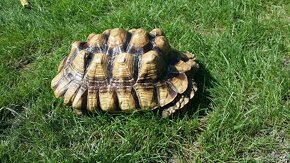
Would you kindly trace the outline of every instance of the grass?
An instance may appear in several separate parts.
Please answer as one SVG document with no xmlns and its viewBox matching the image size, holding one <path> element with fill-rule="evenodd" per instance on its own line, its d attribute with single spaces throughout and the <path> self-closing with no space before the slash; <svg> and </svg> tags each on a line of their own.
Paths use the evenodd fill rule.
<svg viewBox="0 0 290 163">
<path fill-rule="evenodd" d="M 30 162 L 34 161 L 57 162 L 90 162 L 94 161 L 109 162 L 179 162 L 220 162 L 224 161 L 249 162 L 286 162 L 290 160 L 290 118 L 289 93 L 290 19 L 290 4 L 288 0 L 268 0 L 204 1 L 200 0 L 160 1 L 152 2 L 148 0 L 141 1 L 113 0 L 82 1 L 72 0 L 30 0 L 33 9 L 23 9 L 18 1 L 1 0 L 0 5 L 0 149 L 0 162 Z M 202 68 L 198 74 L 199 93 L 189 109 L 164 120 L 157 113 L 151 112 L 115 115 L 100 113 L 94 116 L 75 116 L 69 107 L 63 105 L 62 100 L 55 99 L 49 83 L 56 73 L 57 67 L 61 59 L 68 54 L 72 41 L 83 40 L 92 32 L 101 32 L 108 28 L 121 27 L 126 29 L 142 27 L 148 30 L 158 27 L 163 29 L 175 49 L 193 51 L 198 58 Z"/>
</svg>

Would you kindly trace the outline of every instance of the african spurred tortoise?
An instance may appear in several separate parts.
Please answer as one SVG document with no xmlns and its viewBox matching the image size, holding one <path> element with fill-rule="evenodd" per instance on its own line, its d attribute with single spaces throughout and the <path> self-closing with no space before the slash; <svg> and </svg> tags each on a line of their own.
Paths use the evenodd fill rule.
<svg viewBox="0 0 290 163">
<path fill-rule="evenodd" d="M 116 28 L 107 30 L 100 34 L 91 33 L 88 37 L 87 42 L 74 42 L 69 55 L 65 57 L 59 66 L 57 76 L 51 81 L 51 86 L 54 91 L 55 97 L 64 97 L 64 103 L 71 105 L 80 115 L 85 109 L 91 112 L 101 110 L 111 112 L 140 110 L 161 108 L 163 110 L 162 115 L 165 117 L 184 107 L 194 95 L 197 90 L 197 87 L 192 76 L 194 70 L 198 69 L 198 64 L 196 63 L 194 55 L 188 52 L 182 53 L 171 48 L 163 33 L 160 29 L 154 29 L 149 33 L 142 29 L 132 29 L 128 31 L 120 28 Z"/>
</svg>

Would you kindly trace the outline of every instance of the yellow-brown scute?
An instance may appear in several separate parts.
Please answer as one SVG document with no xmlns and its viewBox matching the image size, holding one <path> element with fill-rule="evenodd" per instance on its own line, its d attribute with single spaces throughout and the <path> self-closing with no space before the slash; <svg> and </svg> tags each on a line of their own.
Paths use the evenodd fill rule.
<svg viewBox="0 0 290 163">
<path fill-rule="evenodd" d="M 134 88 L 138 97 L 139 101 L 139 106 L 140 104 L 141 109 L 155 108 L 158 107 L 157 101 L 154 93 L 155 90 L 153 84 L 148 85 L 139 83 L 136 83 L 134 86 Z"/>
<path fill-rule="evenodd" d="M 101 48 L 104 40 L 105 35 L 103 34 L 97 34 L 93 33 L 89 35 L 88 38 L 88 43 L 87 41 L 88 46 Z"/>
<path fill-rule="evenodd" d="M 133 66 L 134 58 L 133 54 L 126 53 L 122 53 L 118 55 L 117 55 L 115 59 L 114 60 L 112 74 L 113 74 L 113 78 L 117 80 L 124 80 L 133 78 L 134 67 Z"/>
<path fill-rule="evenodd" d="M 107 44 L 108 44 L 109 47 L 114 48 L 119 47 L 123 45 L 124 45 L 124 44 L 126 40 L 127 32 L 125 30 L 118 28 L 116 28 L 112 30 L 111 29 L 110 33 Z"/>
<path fill-rule="evenodd" d="M 90 80 L 96 80 L 101 81 L 106 79 L 108 74 L 107 71 L 107 67 L 109 59 L 107 55 L 103 53 L 94 53 L 94 55 L 90 65 L 89 66 L 87 70 L 87 78 Z"/>
<path fill-rule="evenodd" d="M 115 111 L 116 109 L 116 107 L 117 103 L 116 105 L 117 100 L 116 97 L 116 93 L 113 88 L 109 87 L 108 88 L 104 88 L 100 90 L 99 95 L 100 104 L 100 108 L 105 111 Z"/>
<path fill-rule="evenodd" d="M 132 36 L 132 37 L 130 41 L 129 45 L 135 47 L 143 47 L 149 43 L 148 33 L 143 29 L 137 29 L 131 32 L 133 33 Z"/>
<path fill-rule="evenodd" d="M 159 107 L 164 108 L 163 115 L 168 116 L 184 106 L 194 95 L 197 89 L 196 85 L 193 79 L 187 75 L 189 71 L 198 67 L 198 65 L 195 61 L 195 57 L 190 53 L 174 53 L 171 48 L 162 31 L 158 28 L 148 32 L 143 29 L 132 29 L 128 31 L 119 28 L 109 29 L 100 34 L 93 33 L 89 35 L 87 42 L 77 42 L 73 43 L 70 54 L 64 59 L 61 62 L 58 69 L 58 73 L 52 81 L 51 86 L 56 97 L 63 97 L 64 103 L 70 105 L 77 110 L 77 113 L 82 113 L 83 109 L 92 112 L 99 110 L 111 112 L 122 111 L 131 111 L 141 109 L 154 109 Z"/>
<path fill-rule="evenodd" d="M 139 69 L 137 82 L 141 80 L 150 80 L 150 79 L 154 81 L 155 80 L 162 76 L 165 72 L 166 71 L 165 67 L 166 65 L 162 57 L 157 51 L 152 50 L 146 53 L 141 56 L 140 68 Z"/>
<path fill-rule="evenodd" d="M 129 88 L 117 88 L 116 90 L 118 99 L 119 107 L 121 110 L 125 111 L 137 109 L 136 108 L 135 100 L 132 93 L 132 87 L 127 87 Z"/>
</svg>

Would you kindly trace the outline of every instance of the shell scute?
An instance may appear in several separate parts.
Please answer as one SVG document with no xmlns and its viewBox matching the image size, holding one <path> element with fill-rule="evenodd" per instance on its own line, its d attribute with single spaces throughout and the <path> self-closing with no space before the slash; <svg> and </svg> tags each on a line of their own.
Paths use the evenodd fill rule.
<svg viewBox="0 0 290 163">
<path fill-rule="evenodd" d="M 169 81 L 172 85 L 174 88 L 174 90 L 180 94 L 184 93 L 186 90 L 188 86 L 188 81 L 187 76 L 183 73 L 178 73 L 178 74 L 169 79 Z"/>
<path fill-rule="evenodd" d="M 156 86 L 158 97 L 159 105 L 162 107 L 170 103 L 174 100 L 177 95 L 177 92 L 174 91 L 170 85 L 166 82 L 159 84 Z"/>
<path fill-rule="evenodd" d="M 135 29 L 133 33 L 132 31 L 132 36 L 130 42 L 129 41 L 129 46 L 136 47 L 143 47 L 149 43 L 148 33 L 143 29 L 136 29 L 136 31 Z"/>
<path fill-rule="evenodd" d="M 72 105 L 72 107 L 78 110 L 82 110 L 82 108 L 86 108 L 87 106 L 87 99 L 86 101 L 87 95 L 87 85 L 83 84 L 82 84 L 78 90 L 75 97 L 74 98 Z"/>
<path fill-rule="evenodd" d="M 99 108 L 98 103 L 98 86 L 95 82 L 91 82 L 89 83 L 88 94 L 87 102 L 88 106 L 87 107 L 90 112 L 94 112 Z"/>
<path fill-rule="evenodd" d="M 91 66 L 88 67 L 87 75 L 90 80 L 96 80 L 101 81 L 106 80 L 108 76 L 107 69 L 108 64 L 109 60 L 109 58 L 106 54 L 102 53 L 95 53 L 91 62 Z"/>
<path fill-rule="evenodd" d="M 150 30 L 150 35 L 153 36 L 163 36 L 164 35 L 162 30 L 160 28 L 157 28 L 153 29 L 151 32 Z"/>
<path fill-rule="evenodd" d="M 154 86 L 153 84 L 148 84 L 136 83 L 134 86 L 135 91 L 139 101 L 139 106 L 140 104 L 141 109 L 154 109 L 158 107 L 157 99 L 155 91 Z"/>
<path fill-rule="evenodd" d="M 123 111 L 136 110 L 136 105 L 135 100 L 133 96 L 132 87 L 125 87 L 123 88 L 116 88 L 116 91 L 118 99 L 119 108 Z"/>
<path fill-rule="evenodd" d="M 99 52 L 100 50 L 101 52 L 101 49 L 103 45 L 105 34 L 96 34 L 92 33 L 94 34 L 90 34 L 88 38 L 88 43 L 87 41 L 88 46 L 92 47 L 93 48 L 97 48 Z"/>
<path fill-rule="evenodd" d="M 118 55 L 117 55 L 114 60 L 113 68 L 112 73 L 114 79 L 119 81 L 132 79 L 133 77 L 134 72 L 133 68 L 134 56 L 132 54 L 126 53 L 122 53 Z"/>
<path fill-rule="evenodd" d="M 105 88 L 100 88 L 99 93 L 100 106 L 103 111 L 107 111 L 111 112 L 116 111 L 117 107 L 117 96 L 115 91 L 114 88 L 110 87 L 103 87 Z"/>
<path fill-rule="evenodd" d="M 81 84 L 77 82 L 73 82 L 69 84 L 68 89 L 64 95 L 64 103 L 67 104 L 72 104 L 72 102 L 73 102 L 78 89 L 79 89 L 80 85 Z"/>
<path fill-rule="evenodd" d="M 126 41 L 127 32 L 125 30 L 118 28 L 114 28 L 116 29 L 110 30 L 110 32 L 109 36 L 108 41 L 107 43 L 110 48 L 114 48 L 118 47 L 123 46 Z"/>
<path fill-rule="evenodd" d="M 166 64 L 163 59 L 157 51 L 153 50 L 150 51 L 146 53 L 141 56 L 140 68 L 139 69 L 137 82 L 140 82 L 148 80 L 156 81 L 157 79 L 161 77 L 164 72 L 165 72 Z"/>
</svg>

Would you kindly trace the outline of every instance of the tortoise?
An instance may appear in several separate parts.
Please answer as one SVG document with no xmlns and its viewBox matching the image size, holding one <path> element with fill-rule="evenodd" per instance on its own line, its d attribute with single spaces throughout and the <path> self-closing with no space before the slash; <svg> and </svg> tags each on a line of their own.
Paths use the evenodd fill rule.
<svg viewBox="0 0 290 163">
<path fill-rule="evenodd" d="M 61 97 L 64 99 L 64 103 L 72 106 L 77 114 L 83 114 L 84 111 L 94 112 L 101 110 L 108 112 L 125 112 L 137 110 L 152 110 L 158 108 L 162 109 L 162 116 L 166 117 L 172 114 L 177 110 L 183 108 L 194 96 L 198 86 L 194 80 L 193 72 L 198 69 L 198 64 L 194 55 L 189 52 L 182 52 L 172 49 L 162 30 L 157 28 L 149 32 L 141 28 L 137 29 L 131 29 L 127 31 L 121 28 L 105 30 L 102 34 L 91 33 L 86 42 L 82 42 L 78 41 L 73 43 L 69 55 L 62 60 L 58 68 L 58 73 L 53 79 L 51 84 L 54 94 L 57 98 Z"/>
</svg>

